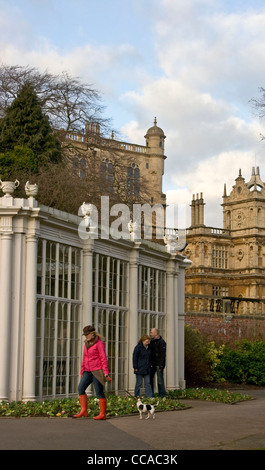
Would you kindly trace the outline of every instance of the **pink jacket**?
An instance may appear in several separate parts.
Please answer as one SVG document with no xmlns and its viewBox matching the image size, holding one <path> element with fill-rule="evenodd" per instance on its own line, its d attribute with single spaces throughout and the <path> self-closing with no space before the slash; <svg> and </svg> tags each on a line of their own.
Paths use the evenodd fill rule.
<svg viewBox="0 0 265 470">
<path fill-rule="evenodd" d="M 97 337 L 97 341 L 91 346 L 87 350 L 86 344 L 84 345 L 83 358 L 81 368 L 80 375 L 82 375 L 84 371 L 89 371 L 98 370 L 102 369 L 104 374 L 107 375 L 109 374 L 107 356 L 106 358 L 105 346 L 104 342 Z"/>
</svg>

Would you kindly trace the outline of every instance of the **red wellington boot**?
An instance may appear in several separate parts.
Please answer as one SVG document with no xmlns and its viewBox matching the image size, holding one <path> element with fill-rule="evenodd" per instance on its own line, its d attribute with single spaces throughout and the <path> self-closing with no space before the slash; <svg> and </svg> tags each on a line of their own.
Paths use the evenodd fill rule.
<svg viewBox="0 0 265 470">
<path fill-rule="evenodd" d="M 93 419 L 98 420 L 105 420 L 106 418 L 106 414 L 107 402 L 106 398 L 102 398 L 104 399 L 99 399 L 100 413 L 98 416 L 94 417 L 93 418 Z"/>
<path fill-rule="evenodd" d="M 85 393 L 84 395 L 80 395 L 79 398 L 81 409 L 81 411 L 77 414 L 73 416 L 75 418 L 86 417 L 88 416 L 87 407 L 87 396 Z"/>
</svg>

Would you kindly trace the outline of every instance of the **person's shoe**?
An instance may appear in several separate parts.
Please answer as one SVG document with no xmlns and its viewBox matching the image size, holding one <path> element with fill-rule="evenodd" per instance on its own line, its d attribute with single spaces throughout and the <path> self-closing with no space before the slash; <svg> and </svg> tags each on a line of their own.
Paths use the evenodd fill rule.
<svg viewBox="0 0 265 470">
<path fill-rule="evenodd" d="M 87 396 L 85 393 L 84 395 L 80 395 L 79 398 L 81 409 L 79 413 L 73 416 L 75 418 L 87 417 L 88 416 L 87 407 Z"/>
<path fill-rule="evenodd" d="M 93 417 L 93 419 L 98 420 L 105 420 L 106 418 L 106 414 L 107 402 L 106 398 L 102 399 L 99 399 L 100 411 L 99 415 L 95 417 Z"/>
</svg>

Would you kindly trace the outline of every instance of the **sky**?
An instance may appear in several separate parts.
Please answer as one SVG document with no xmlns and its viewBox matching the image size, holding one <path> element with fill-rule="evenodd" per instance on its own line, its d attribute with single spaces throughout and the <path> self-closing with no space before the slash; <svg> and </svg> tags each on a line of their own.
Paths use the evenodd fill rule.
<svg viewBox="0 0 265 470">
<path fill-rule="evenodd" d="M 265 130 L 265 121 L 258 118 L 251 100 L 261 98 L 260 88 L 265 86 L 265 5 L 264 0 L 125 0 L 0 0 L 0 62 L 9 65 L 33 66 L 54 73 L 66 71 L 73 77 L 79 77 L 100 92 L 105 109 L 105 117 L 112 119 L 113 129 L 119 132 L 125 141 L 145 145 L 144 136 L 156 117 L 158 126 L 162 128 L 166 136 L 165 147 L 166 160 L 163 187 L 169 204 L 187 204 L 187 224 L 188 226 L 192 195 L 203 193 L 205 205 L 205 224 L 214 227 L 222 227 L 222 197 L 225 183 L 229 194 L 241 168 L 243 177 L 249 181 L 253 167 L 259 166 L 261 177 L 265 181 L 265 145 L 260 136 Z"/>
</svg>

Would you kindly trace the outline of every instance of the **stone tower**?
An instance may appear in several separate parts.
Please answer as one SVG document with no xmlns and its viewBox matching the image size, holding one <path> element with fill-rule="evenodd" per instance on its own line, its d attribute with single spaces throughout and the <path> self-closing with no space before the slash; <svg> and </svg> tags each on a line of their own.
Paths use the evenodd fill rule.
<svg viewBox="0 0 265 470">
<path fill-rule="evenodd" d="M 226 186 L 224 187 L 223 204 L 223 225 L 224 229 L 231 230 L 231 236 L 233 237 L 238 236 L 265 235 L 265 185 L 260 178 L 259 167 L 255 168 L 253 167 L 250 181 L 246 183 L 239 169 L 239 175 L 236 179 L 232 191 L 228 197 L 226 193 Z"/>
<path fill-rule="evenodd" d="M 116 140 L 112 131 L 111 138 L 102 137 L 99 126 L 95 123 L 87 123 L 86 129 L 84 134 L 79 134 L 71 132 L 66 133 L 65 139 L 69 153 L 69 160 L 73 162 L 74 171 L 82 178 L 87 172 L 91 173 L 91 168 L 88 163 L 92 160 L 93 164 L 92 169 L 94 173 L 100 173 L 106 175 L 106 186 L 110 187 L 114 180 L 118 180 L 121 186 L 127 187 L 127 195 L 134 196 L 141 195 L 143 200 L 147 203 L 152 205 L 159 204 L 166 206 L 166 196 L 163 192 L 164 161 L 167 157 L 164 155 L 165 139 L 166 137 L 163 130 L 157 126 L 157 120 L 155 117 L 153 126 L 148 129 L 145 136 L 145 145 Z M 114 177 L 115 170 L 119 174 L 118 179 Z"/>
<path fill-rule="evenodd" d="M 145 136 L 146 142 L 146 157 L 147 155 L 146 167 L 148 170 L 150 177 L 150 188 L 152 188 L 153 194 L 153 198 L 150 202 L 165 204 L 165 196 L 162 191 L 162 181 L 164 173 L 164 160 L 167 158 L 164 154 L 164 144 L 166 136 L 161 128 L 157 126 L 157 121 L 155 117 L 154 121 L 154 125 L 150 128 L 148 130 Z"/>
<path fill-rule="evenodd" d="M 224 185 L 223 204 L 223 228 L 205 227 L 203 218 L 204 204 L 202 195 L 193 198 L 191 205 L 191 226 L 187 231 L 187 247 L 184 254 L 192 261 L 191 268 L 187 270 L 186 279 L 186 292 L 207 295 L 214 295 L 261 299 L 265 297 L 265 183 L 261 180 L 259 168 L 252 168 L 252 175 L 248 182 L 242 177 L 241 169 L 229 195 Z"/>
<path fill-rule="evenodd" d="M 157 126 L 157 120 L 155 117 L 154 122 L 154 126 L 148 129 L 148 130 L 145 136 L 146 141 L 147 153 L 155 155 L 164 156 L 164 142 L 166 137 L 163 131 L 160 127 Z"/>
</svg>

